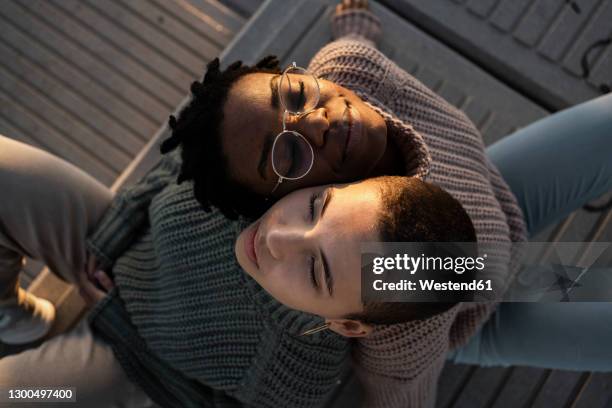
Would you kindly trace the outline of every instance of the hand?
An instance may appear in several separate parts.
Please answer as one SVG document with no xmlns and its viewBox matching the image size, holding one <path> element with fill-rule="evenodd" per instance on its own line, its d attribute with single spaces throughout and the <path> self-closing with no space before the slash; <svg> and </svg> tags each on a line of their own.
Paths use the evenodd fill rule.
<svg viewBox="0 0 612 408">
<path fill-rule="evenodd" d="M 85 273 L 89 280 L 95 283 L 95 279 L 94 274 L 96 270 L 97 264 L 97 260 L 94 254 L 92 254 L 87 251 L 87 260 L 85 268 Z"/>
<path fill-rule="evenodd" d="M 111 289 L 115 285 L 106 272 L 98 268 L 98 264 L 95 255 L 88 252 L 86 257 L 88 257 L 85 269 L 85 273 L 88 279 L 95 285 L 109 290 L 108 288 L 109 284 Z M 105 282 L 101 282 L 95 275 L 101 276 L 104 281 Z"/>
<path fill-rule="evenodd" d="M 366 0 L 342 0 L 342 2 L 336 6 L 336 13 L 339 13 L 343 11 L 349 10 L 364 9 L 368 9 L 368 1 Z"/>
<path fill-rule="evenodd" d="M 110 291 L 114 287 L 114 283 L 106 273 L 106 272 L 97 269 L 97 260 L 93 254 L 88 253 L 84 273 L 79 273 L 79 283 L 78 281 L 79 292 L 88 305 L 92 306 L 106 296 L 106 292 Z"/>
<path fill-rule="evenodd" d="M 86 274 L 80 274 L 79 279 L 78 286 L 80 294 L 88 305 L 92 306 L 104 298 L 110 290 L 114 287 L 114 283 L 104 271 L 98 270 L 93 273 L 94 280 L 105 290 L 100 290 L 87 276 Z"/>
</svg>

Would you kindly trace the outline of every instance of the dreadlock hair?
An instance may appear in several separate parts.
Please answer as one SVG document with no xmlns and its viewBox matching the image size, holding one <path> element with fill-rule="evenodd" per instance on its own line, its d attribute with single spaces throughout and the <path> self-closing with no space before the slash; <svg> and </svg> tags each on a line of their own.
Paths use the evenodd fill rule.
<svg viewBox="0 0 612 408">
<path fill-rule="evenodd" d="M 382 242 L 453 242 L 476 243 L 477 239 L 473 223 L 462 205 L 446 191 L 437 186 L 414 177 L 392 176 L 382 176 L 371 179 L 378 183 L 382 200 L 382 208 L 379 214 L 377 228 Z M 449 309 L 458 302 L 414 302 L 364 302 L 362 312 L 345 317 L 368 324 L 393 324 L 426 319 Z M 472 278 L 472 273 L 466 271 L 458 280 L 467 281 Z M 457 282 L 457 274 L 450 272 L 448 278 Z M 475 245 L 468 249 L 471 253 L 476 249 Z"/>
<path fill-rule="evenodd" d="M 257 217 L 263 213 L 271 203 L 267 203 L 264 198 L 254 194 L 230 179 L 226 161 L 222 148 L 220 126 L 223 119 L 223 110 L 230 88 L 239 78 L 252 73 L 281 73 L 279 62 L 275 56 L 267 56 L 253 66 L 243 65 L 241 61 L 234 62 L 224 70 L 220 70 L 220 63 L 218 57 L 209 63 L 202 82 L 196 81 L 191 84 L 191 99 L 188 105 L 181 110 L 177 118 L 171 114 L 168 122 L 172 135 L 160 145 L 161 154 L 166 154 L 181 145 L 181 168 L 177 180 L 178 185 L 187 180 L 193 180 L 195 197 L 206 211 L 210 211 L 211 205 L 217 207 L 227 218 L 234 219 L 239 215 Z"/>
</svg>

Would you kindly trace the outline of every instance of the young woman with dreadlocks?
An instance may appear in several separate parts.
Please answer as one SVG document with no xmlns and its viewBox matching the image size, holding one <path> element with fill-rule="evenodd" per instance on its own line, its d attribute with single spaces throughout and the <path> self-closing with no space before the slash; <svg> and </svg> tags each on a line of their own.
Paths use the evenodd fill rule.
<svg viewBox="0 0 612 408">
<path fill-rule="evenodd" d="M 311 406 L 320 401 L 335 380 L 348 343 L 332 332 L 360 338 L 353 347 L 353 360 L 366 388 L 366 406 L 433 406 L 437 377 L 450 349 L 457 361 L 496 360 L 488 355 L 480 356 L 478 345 L 489 342 L 491 333 L 478 330 L 496 308 L 495 304 L 458 304 L 432 316 L 409 322 L 369 327 L 347 319 L 329 319 L 323 326 L 320 318 L 297 310 L 323 316 L 339 302 L 323 300 L 289 285 L 279 289 L 277 279 L 299 279 L 292 275 L 271 279 L 262 272 L 280 260 L 253 249 L 255 237 L 266 236 L 270 254 L 297 248 L 280 247 L 288 238 L 297 243 L 295 231 L 285 228 L 288 214 L 321 213 L 327 202 L 327 217 L 346 191 L 354 191 L 352 220 L 327 232 L 353 231 L 367 216 L 366 206 L 377 200 L 354 200 L 371 193 L 371 181 L 344 187 L 329 200 L 331 188 L 301 188 L 386 174 L 415 175 L 410 185 L 401 182 L 405 199 L 427 195 L 420 178 L 441 186 L 452 195 L 443 205 L 447 210 L 460 201 L 454 220 L 467 212 L 479 242 L 505 242 L 525 240 L 524 218 L 515 198 L 497 170 L 486 157 L 479 134 L 468 119 L 382 55 L 374 46 L 381 26 L 361 1 L 345 1 L 334 18 L 334 36 L 339 39 L 319 51 L 306 70 L 294 66 L 282 72 L 275 57 L 267 57 L 252 68 L 236 62 L 224 70 L 213 60 L 203 81 L 192 84 L 192 102 L 175 118 L 169 119 L 173 135 L 161 145 L 166 156 L 142 181 L 118 194 L 104 214 L 94 206 L 88 215 L 87 247 L 99 269 L 113 272 L 116 285 L 88 316 L 93 329 L 81 324 L 75 335 L 46 343 L 45 348 L 0 361 L 1 372 L 10 373 L 11 379 L 0 376 L 0 383 L 18 383 L 18 367 L 74 345 L 95 351 L 106 381 L 100 381 L 137 407 L 157 403 L 166 406 Z M 530 234 L 611 187 L 609 176 L 580 189 L 543 203 L 532 197 L 544 184 L 525 184 L 526 176 L 509 163 L 530 152 L 533 164 L 540 162 L 545 143 L 521 149 L 506 145 L 503 149 L 491 149 L 491 155 L 503 168 L 520 200 Z M 591 168 L 583 174 L 611 173 L 602 143 L 609 125 L 596 110 L 592 115 L 589 154 Z M 505 344 L 498 362 L 534 358 Z M 80 204 L 95 196 L 108 203 L 105 193 L 92 189 L 88 198 L 75 193 L 66 199 Z M 439 206 L 421 206 L 419 217 L 442 216 Z M 256 217 L 282 197 L 264 217 L 247 228 L 248 219 Z M 571 162 L 571 149 L 562 149 L 558 163 Z M 85 248 L 79 248 L 72 265 L 83 264 Z M 312 327 L 331 329 L 307 336 L 298 336 Z M 561 142 L 572 127 L 562 118 Z M 92 385 L 77 379 L 71 378 L 84 390 Z M 601 108 L 612 104 L 609 98 L 596 102 Z M 107 399 L 90 402 L 110 406 Z M 551 333 L 563 326 L 550 323 Z M 523 326 L 521 333 L 539 332 Z M 528 132 L 516 136 L 524 143 Z M 325 304 L 325 311 L 312 310 Z"/>
</svg>

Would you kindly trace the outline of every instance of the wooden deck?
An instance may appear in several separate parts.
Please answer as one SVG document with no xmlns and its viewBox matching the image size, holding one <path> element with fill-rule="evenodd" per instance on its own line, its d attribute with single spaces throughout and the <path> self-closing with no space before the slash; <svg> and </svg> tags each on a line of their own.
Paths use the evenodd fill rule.
<svg viewBox="0 0 612 408">
<path fill-rule="evenodd" d="M 330 37 L 328 20 L 334 0 L 324 0 L 278 0 L 269 1 L 257 12 L 257 20 L 247 20 L 262 2 L 258 0 L 134 0 L 47 0 L 43 1 L 7 0 L 0 3 L 0 133 L 43 148 L 79 166 L 110 187 L 186 95 L 191 80 L 201 75 L 205 63 L 218 54 L 234 39 L 233 47 L 226 51 L 224 62 L 241 59 L 251 62 L 267 53 L 275 53 L 285 61 L 295 60 L 305 62 Z M 406 10 L 412 11 L 419 2 L 387 0 L 373 6 L 385 24 L 385 36 L 381 49 L 414 75 L 467 113 L 478 126 L 488 144 L 549 113 L 560 103 L 556 95 L 547 101 L 547 92 L 532 94 L 514 85 L 513 78 L 503 76 L 509 70 L 499 66 L 503 56 L 481 58 L 484 52 L 495 53 L 486 46 L 466 48 L 446 38 L 449 30 L 461 30 L 455 23 L 422 26 L 411 22 Z M 448 363 L 440 380 L 437 406 L 441 408 L 462 407 L 488 408 L 525 407 L 612 408 L 612 374 L 537 369 L 528 367 L 486 368 Z M 578 210 L 558 225 L 551 227 L 537 236 L 534 241 L 612 241 L 612 211 L 594 213 Z M 361 394 L 355 378 L 349 374 L 328 402 L 327 407 L 356 407 Z M 486 6 L 488 15 L 494 15 L 494 9 L 512 3 L 512 8 L 528 2 L 492 1 L 439 0 L 430 2 L 467 6 L 472 14 Z M 69 308 L 78 309 L 78 299 L 57 282 L 42 288 Z M 586 99 L 584 92 L 593 92 L 593 84 L 576 84 L 577 94 L 563 96 L 569 101 Z M 43 265 L 31 261 L 22 284 L 27 285 Z M 538 9 L 554 2 L 539 0 L 528 22 L 537 26 Z M 582 10 L 603 10 L 605 2 L 592 0 Z M 601 66 L 610 59 L 601 52 L 596 73 L 601 77 Z M 608 27 L 589 26 L 587 32 L 611 31 Z M 247 31 L 235 38 L 236 34 L 248 21 Z M 586 16 L 602 24 L 592 11 Z M 529 33 L 529 25 L 520 28 Z M 546 12 L 541 19 L 551 19 Z"/>
<path fill-rule="evenodd" d="M 218 55 L 245 23 L 244 18 L 215 0 L 9 0 L 0 3 L 0 133 L 49 151 L 80 167 L 109 187 L 155 133 L 186 94 L 192 80 L 201 76 L 207 62 Z M 40 264 L 30 261 L 23 283 L 27 285 L 35 272 L 40 271 Z"/>
</svg>

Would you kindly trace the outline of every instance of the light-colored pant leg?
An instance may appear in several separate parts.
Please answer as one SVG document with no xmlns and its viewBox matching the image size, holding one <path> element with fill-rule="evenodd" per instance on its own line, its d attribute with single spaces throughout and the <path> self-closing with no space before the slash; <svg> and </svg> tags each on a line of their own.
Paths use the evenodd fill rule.
<svg viewBox="0 0 612 408">
<path fill-rule="evenodd" d="M 559 112 L 538 121 L 504 138 L 487 148 L 487 154 L 513 192 L 525 216 L 529 234 L 532 237 L 548 226 L 559 221 L 588 202 L 612 190 L 612 94 L 608 94 Z"/>
<path fill-rule="evenodd" d="M 112 194 L 110 190 L 78 168 L 46 152 L 0 135 L 0 296 L 11 296 L 15 290 L 24 255 L 43 261 L 59 276 L 68 282 L 77 282 L 76 273 L 82 272 L 86 256 L 85 240 L 110 203 Z M 154 405 L 142 390 L 127 379 L 110 346 L 94 336 L 84 318 L 77 327 L 69 332 L 53 338 L 36 348 L 0 359 L 0 387 L 71 386 L 76 388 L 78 403 L 69 406 L 98 407 L 149 407 Z M 20 403 L 21 408 L 29 405 Z"/>
<path fill-rule="evenodd" d="M 86 257 L 85 240 L 111 201 L 113 195 L 109 189 L 80 169 L 61 159 L 39 149 L 0 135 L 0 299 L 10 297 L 16 293 L 19 272 L 22 265 L 22 254 L 44 262 L 55 273 L 68 282 L 76 282 L 76 273 L 82 272 Z"/>
<path fill-rule="evenodd" d="M 85 317 L 75 329 L 65 334 L 55 337 L 36 348 L 0 359 L 0 393 L 10 388 L 30 387 L 76 387 L 76 403 L 30 403 L 20 403 L 15 405 L 23 408 L 30 407 L 61 407 L 114 408 L 125 407 L 141 408 L 157 406 L 140 388 L 129 380 L 113 354 L 111 347 L 93 335 Z M 11 405 L 0 403 L 0 407 Z"/>
</svg>

